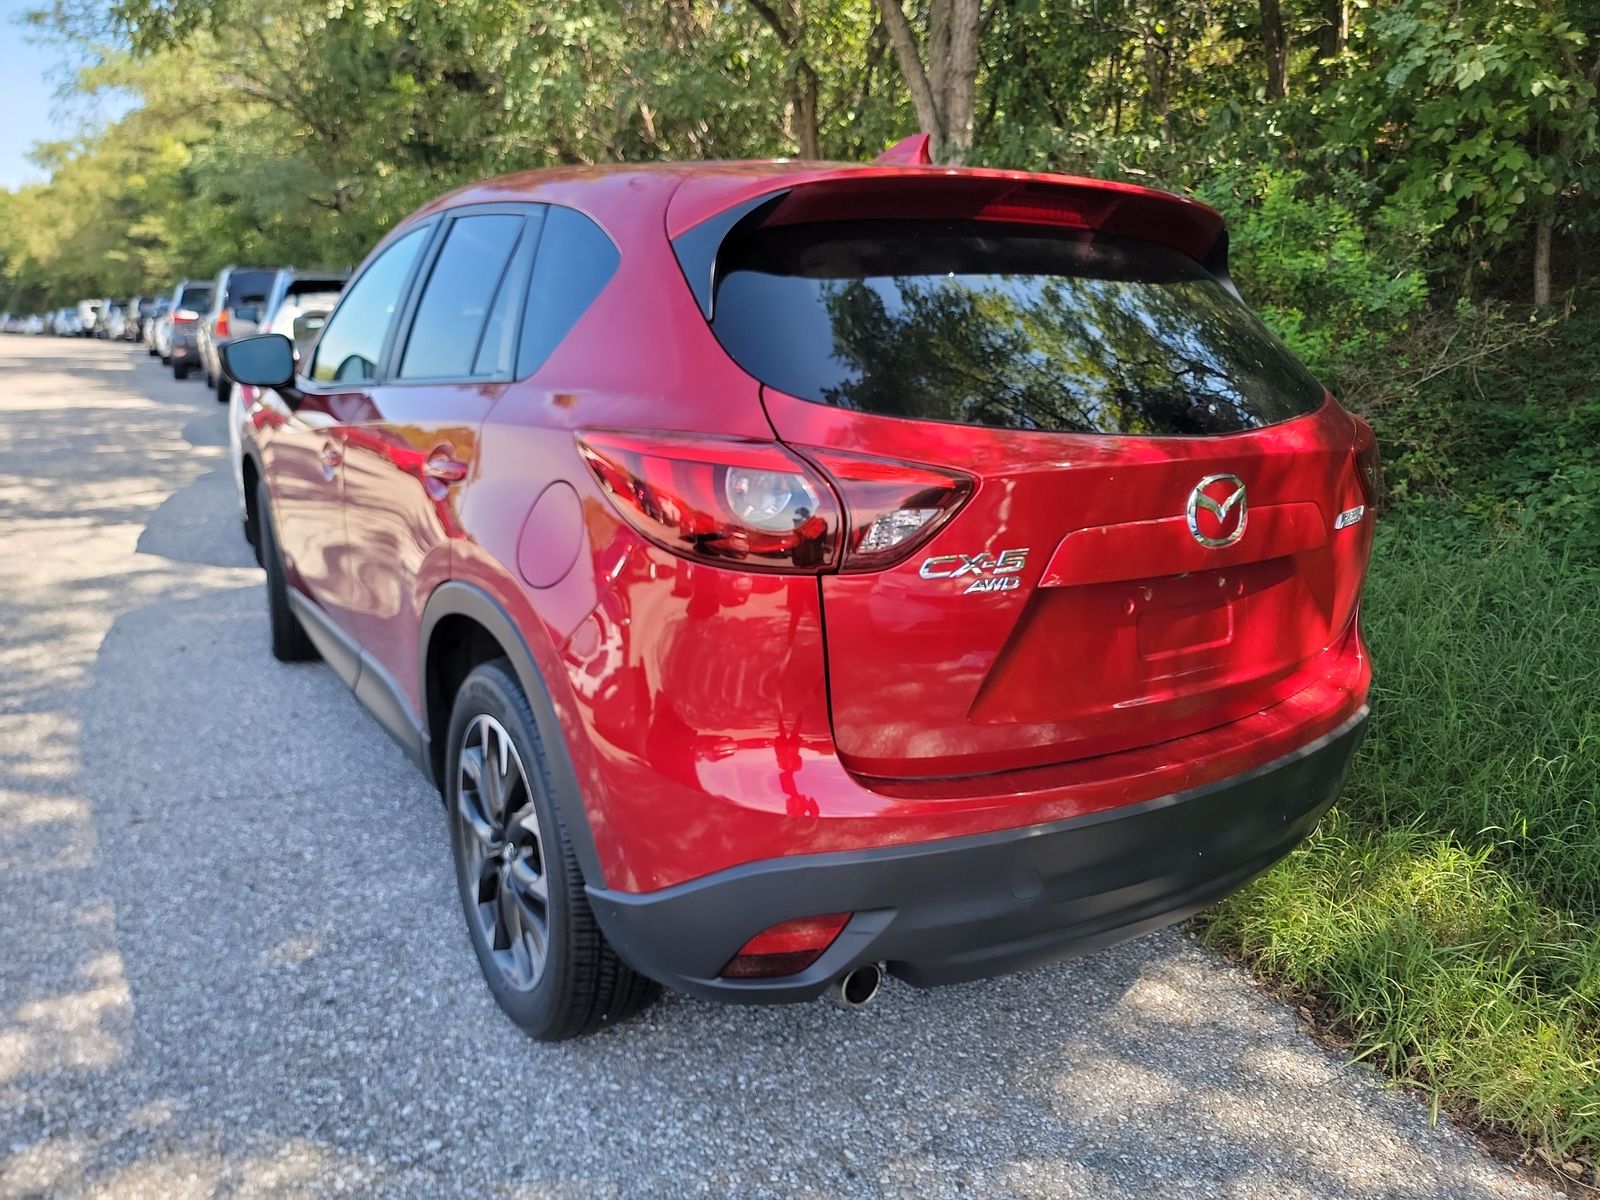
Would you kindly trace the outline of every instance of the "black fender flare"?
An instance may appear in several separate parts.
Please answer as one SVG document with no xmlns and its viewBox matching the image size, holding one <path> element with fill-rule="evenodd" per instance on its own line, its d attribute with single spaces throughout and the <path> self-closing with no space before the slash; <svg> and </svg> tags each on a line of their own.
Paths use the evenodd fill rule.
<svg viewBox="0 0 1600 1200">
<path fill-rule="evenodd" d="M 570 840 L 587 886 L 594 888 L 604 887 L 604 877 L 580 786 L 565 735 L 548 688 L 525 638 L 504 608 L 484 589 L 460 580 L 447 580 L 431 592 L 420 623 L 419 658 L 424 673 L 422 714 L 423 756 L 432 776 L 432 731 L 428 729 L 426 662 L 433 635 L 439 623 L 449 616 L 466 616 L 487 630 L 504 650 L 533 713 L 554 786 L 552 802 Z M 443 793 L 444 779 L 433 780 Z"/>
</svg>

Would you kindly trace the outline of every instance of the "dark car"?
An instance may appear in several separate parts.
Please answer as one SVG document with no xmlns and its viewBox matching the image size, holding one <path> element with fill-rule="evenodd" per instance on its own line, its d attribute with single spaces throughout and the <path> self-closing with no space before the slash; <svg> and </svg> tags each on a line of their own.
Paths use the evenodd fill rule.
<svg viewBox="0 0 1600 1200">
<path fill-rule="evenodd" d="M 508 1015 L 540 1039 L 577 1035 L 638 1010 L 659 983 L 722 1001 L 870 1000 L 885 970 L 918 986 L 974 979 L 1097 948 L 1174 921 L 1233 891 L 1297 845 L 1333 800 L 1366 723 L 1370 666 L 1356 617 L 1371 544 L 1377 463 L 1371 429 L 1339 406 L 1241 302 L 1227 272 L 1224 220 L 1206 206 L 1130 185 L 981 169 L 747 163 L 551 169 L 460 190 L 404 219 L 362 265 L 303 363 L 278 334 L 232 342 L 222 352 L 233 378 L 267 390 L 245 428 L 244 469 L 266 577 L 272 652 L 283 660 L 323 657 L 443 792 L 466 927 L 492 993 Z"/>
<path fill-rule="evenodd" d="M 175 286 L 170 303 L 170 334 L 167 358 L 177 379 L 185 379 L 199 364 L 199 329 L 205 314 L 210 310 L 213 294 L 210 283 L 185 280 Z"/>
</svg>

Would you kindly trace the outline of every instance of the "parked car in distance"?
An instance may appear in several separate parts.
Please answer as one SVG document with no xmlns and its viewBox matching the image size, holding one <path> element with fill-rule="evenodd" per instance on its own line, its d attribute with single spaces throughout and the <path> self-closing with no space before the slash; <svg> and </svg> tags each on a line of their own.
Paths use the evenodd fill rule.
<svg viewBox="0 0 1600 1200">
<path fill-rule="evenodd" d="M 214 280 L 211 307 L 202 317 L 197 331 L 200 360 L 207 386 L 216 389 L 218 401 L 226 403 L 232 384 L 222 377 L 217 348 L 229 339 L 257 334 L 267 300 L 282 269 L 230 266 L 223 269 Z"/>
<path fill-rule="evenodd" d="M 125 322 L 121 340 L 136 342 L 141 339 L 146 312 L 146 298 L 139 296 L 132 296 L 121 304 Z"/>
<path fill-rule="evenodd" d="M 97 331 L 98 323 L 107 301 L 103 300 L 80 300 L 76 307 L 77 322 L 80 336 L 93 336 Z"/>
<path fill-rule="evenodd" d="M 126 331 L 126 320 L 121 305 L 109 301 L 103 309 L 95 328 L 95 337 L 107 340 L 122 340 Z"/>
<path fill-rule="evenodd" d="M 293 344 L 297 364 L 307 352 L 336 303 L 349 271 L 291 269 L 279 272 L 261 310 L 260 328 L 263 332 L 280 334 L 289 338 Z M 242 448 L 245 422 L 250 421 L 257 390 L 247 386 L 229 386 L 226 390 L 228 396 L 230 453 L 244 534 L 259 556 L 259 547 L 255 543 L 244 479 Z"/>
<path fill-rule="evenodd" d="M 199 364 L 198 332 L 205 313 L 210 309 L 213 292 L 211 283 L 185 280 L 174 287 L 168 326 L 166 361 L 170 362 L 175 378 L 184 380 Z"/>
<path fill-rule="evenodd" d="M 660 983 L 704 997 L 743 1002 L 873 998 L 884 969 L 919 986 L 974 979 L 1105 946 L 1184 917 L 1237 888 L 1296 846 L 1334 799 L 1366 724 L 1370 665 L 1357 620 L 1379 478 L 1372 429 L 1340 406 L 1241 301 L 1227 273 L 1224 219 L 1204 205 L 1127 184 L 1011 172 L 805 162 L 550 169 L 460 190 L 401 221 L 360 267 L 303 363 L 278 333 L 230 342 L 221 351 L 230 376 L 263 392 L 244 431 L 244 475 L 265 573 L 271 651 L 283 661 L 321 656 L 442 790 L 467 932 L 493 996 L 514 1022 L 544 1040 L 585 1033 L 640 1009 Z"/>
<path fill-rule="evenodd" d="M 164 360 L 168 356 L 162 352 L 160 332 L 162 322 L 166 320 L 170 311 L 170 298 L 160 297 L 149 302 L 149 311 L 142 324 L 141 340 L 150 355 L 160 357 Z M 167 337 L 170 339 L 170 328 Z"/>
</svg>

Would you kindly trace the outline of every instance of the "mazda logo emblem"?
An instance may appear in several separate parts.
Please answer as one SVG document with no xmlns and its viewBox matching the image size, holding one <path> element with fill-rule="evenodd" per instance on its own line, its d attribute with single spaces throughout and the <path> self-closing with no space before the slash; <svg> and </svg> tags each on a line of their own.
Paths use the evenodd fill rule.
<svg viewBox="0 0 1600 1200">
<path fill-rule="evenodd" d="M 1246 485 L 1238 475 L 1224 473 L 1205 476 L 1190 492 L 1186 508 L 1188 530 L 1198 543 L 1210 548 L 1222 548 L 1236 543 L 1244 534 L 1247 521 Z"/>
</svg>

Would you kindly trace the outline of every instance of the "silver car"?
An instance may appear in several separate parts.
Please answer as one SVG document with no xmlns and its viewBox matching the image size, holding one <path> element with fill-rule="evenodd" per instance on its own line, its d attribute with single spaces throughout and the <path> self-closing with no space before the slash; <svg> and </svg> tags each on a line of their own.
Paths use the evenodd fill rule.
<svg viewBox="0 0 1600 1200">
<path fill-rule="evenodd" d="M 197 331 L 199 359 L 208 387 L 216 388 L 218 401 L 226 403 L 233 384 L 222 376 L 218 347 L 227 341 L 256 334 L 259 330 L 269 297 L 283 269 L 228 266 L 221 271 L 214 282 L 210 309 L 202 316 Z"/>
</svg>

